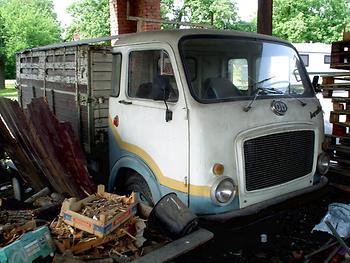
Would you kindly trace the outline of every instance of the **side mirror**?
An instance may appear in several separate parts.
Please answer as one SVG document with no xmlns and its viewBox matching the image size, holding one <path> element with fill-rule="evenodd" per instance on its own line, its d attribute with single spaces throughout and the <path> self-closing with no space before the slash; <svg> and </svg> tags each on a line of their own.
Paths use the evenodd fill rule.
<svg viewBox="0 0 350 263">
<path fill-rule="evenodd" d="M 169 99 L 170 91 L 171 88 L 168 80 L 165 76 L 161 75 L 157 75 L 154 79 L 152 87 L 152 96 L 153 100 L 160 101 L 164 101 L 166 108 L 165 120 L 167 122 L 172 120 L 172 111 L 170 111 L 167 104 L 167 100 Z"/>
<path fill-rule="evenodd" d="M 152 87 L 152 96 L 153 100 L 160 101 L 167 101 L 169 98 L 170 90 L 170 86 L 169 82 L 166 77 L 161 75 L 157 75 L 154 79 Z"/>
<path fill-rule="evenodd" d="M 318 93 L 316 92 L 321 92 L 320 85 L 318 84 L 319 78 L 319 77 L 317 74 L 315 77 L 314 75 L 312 82 L 312 86 L 315 92 Z"/>
</svg>

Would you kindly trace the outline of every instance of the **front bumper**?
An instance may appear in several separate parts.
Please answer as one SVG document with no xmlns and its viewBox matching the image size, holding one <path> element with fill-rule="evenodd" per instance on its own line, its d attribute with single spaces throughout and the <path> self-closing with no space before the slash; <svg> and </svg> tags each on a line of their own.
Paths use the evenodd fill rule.
<svg viewBox="0 0 350 263">
<path fill-rule="evenodd" d="M 328 179 L 324 176 L 322 176 L 319 182 L 315 185 L 299 190 L 285 194 L 275 198 L 246 207 L 238 210 L 234 210 L 224 213 L 220 214 L 206 215 L 200 216 L 200 218 L 209 221 L 214 221 L 223 223 L 232 219 L 243 216 L 252 215 L 257 213 L 263 209 L 276 204 L 281 203 L 291 198 L 316 191 L 322 188 L 327 185 Z"/>
</svg>

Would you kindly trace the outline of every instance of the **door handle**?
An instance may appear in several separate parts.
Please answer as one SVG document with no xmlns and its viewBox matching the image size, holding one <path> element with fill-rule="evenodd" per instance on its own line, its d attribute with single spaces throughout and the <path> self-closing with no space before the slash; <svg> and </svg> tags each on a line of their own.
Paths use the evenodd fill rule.
<svg viewBox="0 0 350 263">
<path fill-rule="evenodd" d="M 117 101 L 121 104 L 129 105 L 133 103 L 130 101 L 122 100 Z"/>
</svg>

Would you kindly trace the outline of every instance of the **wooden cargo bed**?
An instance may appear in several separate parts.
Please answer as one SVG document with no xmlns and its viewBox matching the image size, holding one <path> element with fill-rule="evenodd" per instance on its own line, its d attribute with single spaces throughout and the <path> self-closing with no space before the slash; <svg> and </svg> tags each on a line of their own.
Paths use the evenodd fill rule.
<svg viewBox="0 0 350 263">
<path fill-rule="evenodd" d="M 17 54 L 17 83 L 19 91 L 19 102 L 24 110 L 34 97 L 45 97 L 54 113 L 55 113 L 59 120 L 71 122 L 75 133 L 80 139 L 86 153 L 91 154 L 97 145 L 107 143 L 108 115 L 108 100 L 110 93 L 111 86 L 112 60 L 111 47 L 105 46 L 84 44 L 80 45 L 64 47 L 59 46 L 55 48 L 27 50 Z"/>
</svg>

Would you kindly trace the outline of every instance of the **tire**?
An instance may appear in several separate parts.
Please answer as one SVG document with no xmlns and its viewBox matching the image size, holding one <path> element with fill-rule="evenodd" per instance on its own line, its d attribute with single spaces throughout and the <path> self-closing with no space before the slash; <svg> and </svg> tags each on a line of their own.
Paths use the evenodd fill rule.
<svg viewBox="0 0 350 263">
<path fill-rule="evenodd" d="M 128 172 L 125 177 L 124 183 L 122 188 L 123 188 L 121 192 L 124 192 L 124 194 L 131 194 L 133 191 L 136 195 L 136 199 L 137 197 L 138 201 L 152 207 L 154 206 L 154 204 L 151 192 L 149 187 L 147 183 L 143 178 L 143 177 L 136 172 L 132 171 L 128 171 Z"/>
</svg>

